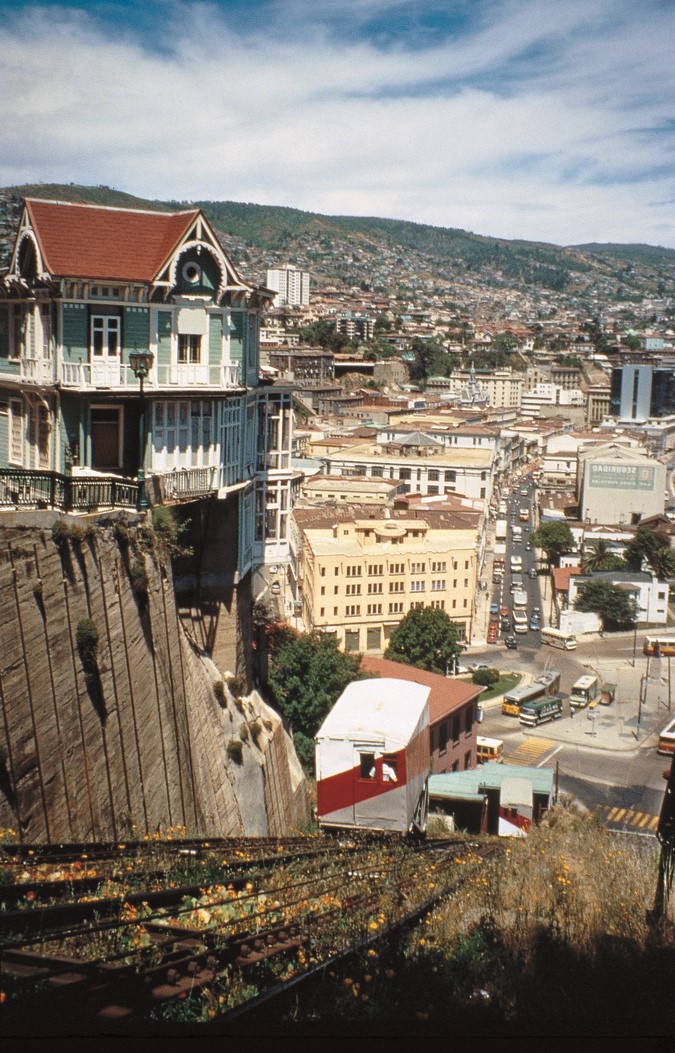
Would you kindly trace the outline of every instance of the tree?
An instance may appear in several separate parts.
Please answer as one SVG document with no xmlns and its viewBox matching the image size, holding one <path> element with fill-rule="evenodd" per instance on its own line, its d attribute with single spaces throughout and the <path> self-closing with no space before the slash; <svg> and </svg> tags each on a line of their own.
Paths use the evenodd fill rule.
<svg viewBox="0 0 675 1053">
<path fill-rule="evenodd" d="M 593 571 L 614 570 L 626 569 L 626 563 L 622 558 L 616 555 L 609 542 L 604 539 L 600 538 L 589 544 L 582 554 L 581 563 L 582 573 L 588 574 Z"/>
<path fill-rule="evenodd" d="M 539 527 L 530 534 L 530 541 L 535 547 L 543 549 L 550 564 L 559 560 L 561 554 L 574 549 L 575 545 L 574 538 L 566 521 L 550 521 L 540 523 Z"/>
<path fill-rule="evenodd" d="M 670 548 L 667 538 L 644 525 L 638 528 L 632 540 L 625 547 L 625 559 L 630 568 L 637 571 L 641 570 L 646 562 L 658 579 L 675 576 L 675 554 Z"/>
<path fill-rule="evenodd" d="M 589 581 L 579 587 L 579 592 L 575 601 L 576 610 L 596 613 L 602 620 L 603 628 L 608 630 L 626 628 L 632 628 L 637 618 L 637 607 L 634 599 L 626 591 L 607 579 L 602 578 Z"/>
<path fill-rule="evenodd" d="M 361 656 L 348 654 L 339 650 L 335 636 L 316 631 L 309 633 L 299 633 L 288 626 L 282 625 L 271 629 L 269 636 L 269 664 L 268 685 L 274 706 L 292 729 L 297 750 L 301 760 L 308 770 L 313 770 L 313 738 L 330 710 L 349 683 L 362 677 L 359 670 Z"/>
<path fill-rule="evenodd" d="M 449 666 L 461 653 L 460 641 L 461 635 L 461 628 L 450 619 L 445 611 L 430 607 L 411 609 L 392 632 L 384 658 L 445 675 Z"/>
</svg>

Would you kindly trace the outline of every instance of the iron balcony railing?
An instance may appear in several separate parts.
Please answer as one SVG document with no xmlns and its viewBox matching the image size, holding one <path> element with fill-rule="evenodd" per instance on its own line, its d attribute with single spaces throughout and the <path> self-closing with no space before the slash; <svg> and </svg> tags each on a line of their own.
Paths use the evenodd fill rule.
<svg viewBox="0 0 675 1053">
<path fill-rule="evenodd" d="M 25 508 L 60 509 L 66 511 L 91 511 L 103 508 L 137 508 L 140 500 L 140 491 L 137 483 L 117 477 L 70 477 L 57 472 L 22 469 L 1 468 L 0 473 L 0 508 L 18 509 Z"/>
</svg>

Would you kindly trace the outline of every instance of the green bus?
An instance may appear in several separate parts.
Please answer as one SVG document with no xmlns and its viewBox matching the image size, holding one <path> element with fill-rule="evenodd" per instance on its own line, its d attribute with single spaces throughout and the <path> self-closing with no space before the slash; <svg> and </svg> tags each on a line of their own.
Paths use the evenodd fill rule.
<svg viewBox="0 0 675 1053">
<path fill-rule="evenodd" d="M 562 696 L 558 694 L 524 703 L 520 708 L 520 723 L 526 726 L 536 726 L 542 723 L 562 717 Z"/>
</svg>

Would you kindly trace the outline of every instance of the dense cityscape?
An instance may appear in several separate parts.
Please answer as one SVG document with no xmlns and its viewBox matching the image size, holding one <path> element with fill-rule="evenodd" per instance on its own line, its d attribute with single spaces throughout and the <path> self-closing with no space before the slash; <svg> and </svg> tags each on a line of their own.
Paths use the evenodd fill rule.
<svg viewBox="0 0 675 1053">
<path fill-rule="evenodd" d="M 229 844 L 254 869 L 259 852 L 304 853 L 303 836 L 375 832 L 436 838 L 533 839 L 560 810 L 589 815 L 607 831 L 637 836 L 645 862 L 661 853 L 651 924 L 666 925 L 673 776 L 664 799 L 663 760 L 675 743 L 671 688 L 675 412 L 674 301 L 664 293 L 672 260 L 622 262 L 622 287 L 585 251 L 584 276 L 563 292 L 483 266 L 453 265 L 444 284 L 440 260 L 402 258 L 403 248 L 342 257 L 349 286 L 312 238 L 291 262 L 214 227 L 205 208 L 133 208 L 98 203 L 96 191 L 44 187 L 43 197 L 5 192 L 6 265 L 0 283 L 0 457 L 3 741 L 1 819 L 6 864 L 7 974 L 14 1025 L 31 1001 L 26 982 L 46 967 L 30 918 L 90 854 L 115 861 L 133 846 L 141 859 L 149 841 L 190 845 L 205 866 Z M 233 963 L 250 972 L 248 935 L 207 958 L 199 936 L 184 983 L 179 969 L 167 987 L 133 967 L 163 1011 L 141 1007 L 133 988 L 95 984 L 87 994 L 86 1030 L 117 1014 L 131 1028 L 164 1027 L 187 992 L 192 1022 L 250 1010 L 271 980 L 281 984 L 332 960 L 337 934 L 304 958 L 303 911 L 279 909 L 287 891 L 278 873 L 269 949 L 283 966 L 247 996 L 224 978 Z M 153 926 L 232 926 L 222 915 L 222 888 L 185 893 L 172 921 L 147 891 L 150 931 L 130 913 L 130 887 L 113 892 L 122 870 L 107 878 L 107 895 L 122 895 L 140 949 Z M 353 887 L 348 910 L 355 924 L 395 932 L 404 921 L 390 906 L 364 907 Z M 90 925 L 81 899 L 70 921 L 56 911 L 51 944 L 67 955 L 64 925 Z M 50 995 L 44 1031 L 59 1031 L 59 1001 Z M 399 898 L 415 862 L 398 860 Z M 224 859 L 216 868 L 230 891 L 239 887 Z M 457 866 L 454 846 L 437 866 Z"/>
</svg>

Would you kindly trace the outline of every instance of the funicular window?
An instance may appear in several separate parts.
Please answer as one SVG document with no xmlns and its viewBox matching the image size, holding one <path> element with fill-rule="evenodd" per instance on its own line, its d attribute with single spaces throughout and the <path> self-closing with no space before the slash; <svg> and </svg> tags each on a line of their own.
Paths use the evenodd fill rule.
<svg viewBox="0 0 675 1053">
<path fill-rule="evenodd" d="M 376 774 L 375 761 L 375 757 L 374 753 L 360 753 L 360 778 L 364 780 L 374 780 Z"/>
<path fill-rule="evenodd" d="M 383 756 L 382 771 L 383 782 L 398 782 L 398 758 L 394 755 L 386 754 Z"/>
</svg>

